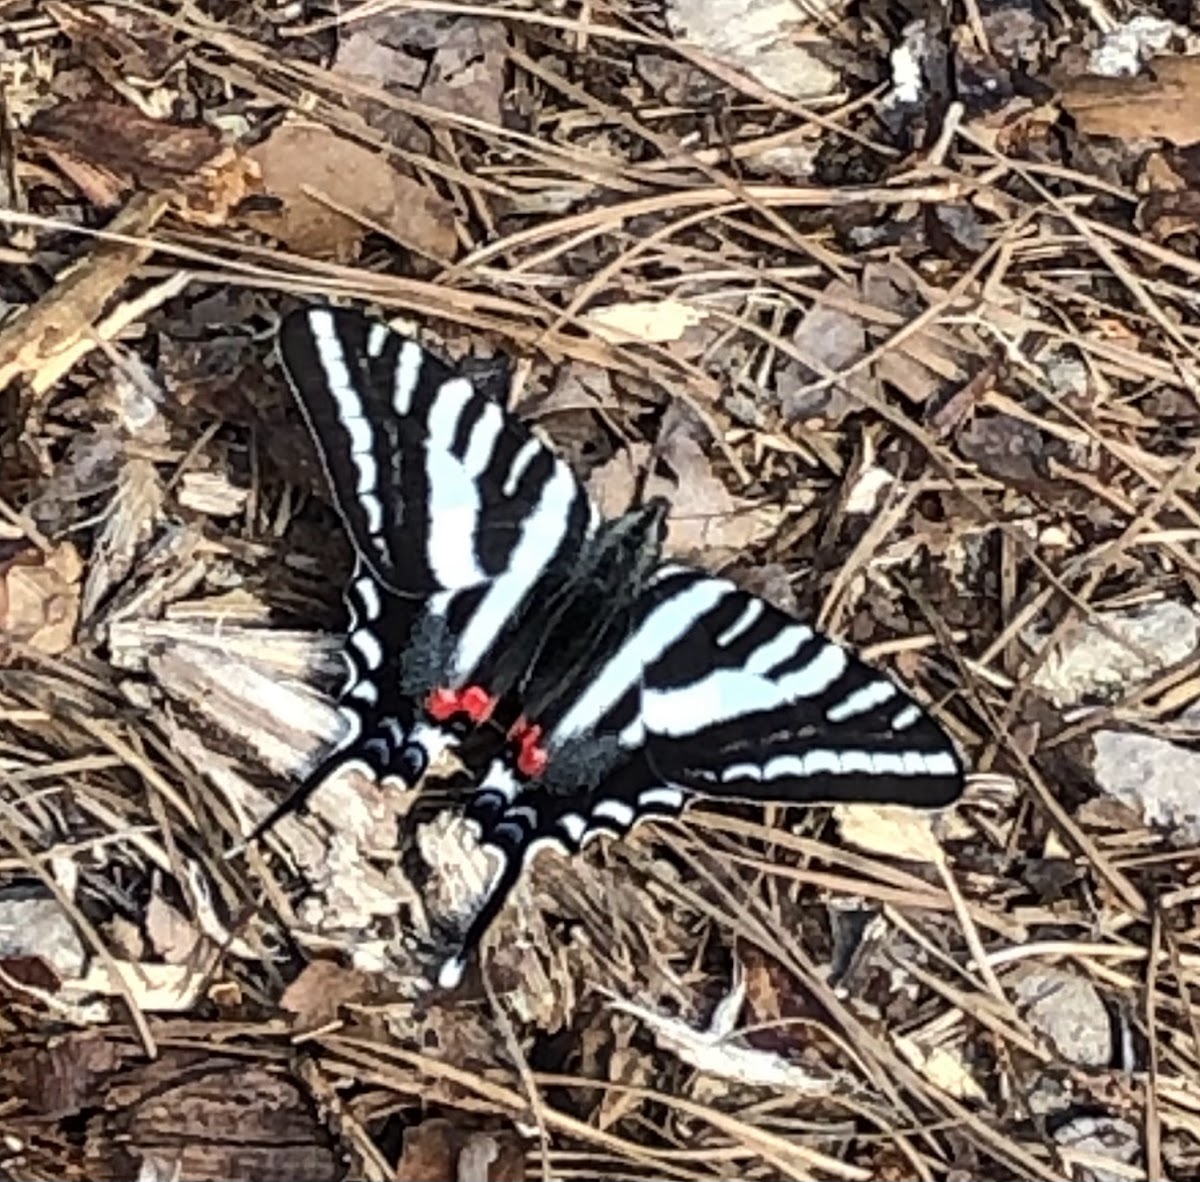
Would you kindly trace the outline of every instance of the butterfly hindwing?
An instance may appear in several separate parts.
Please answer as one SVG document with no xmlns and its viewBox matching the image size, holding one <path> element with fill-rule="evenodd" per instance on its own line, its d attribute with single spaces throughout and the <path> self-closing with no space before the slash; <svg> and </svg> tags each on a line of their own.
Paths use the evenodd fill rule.
<svg viewBox="0 0 1200 1182">
<path fill-rule="evenodd" d="M 483 780 L 492 787 L 479 790 L 466 808 L 466 816 L 479 827 L 479 841 L 492 854 L 493 875 L 452 955 L 443 960 L 438 977 L 441 986 L 452 989 L 460 980 L 468 958 L 502 910 L 521 873 L 542 848 L 552 848 L 565 855 L 575 854 L 601 833 L 617 839 L 643 820 L 678 816 L 688 800 L 684 789 L 659 784 L 653 771 L 635 757 L 626 762 L 619 773 L 610 776 L 601 791 L 574 797 L 539 785 L 516 785 L 509 762 L 502 757 L 495 760 Z"/>
<path fill-rule="evenodd" d="M 626 636 L 575 684 L 562 685 L 553 709 L 539 718 L 547 727 L 548 768 L 540 781 L 522 778 L 508 753 L 495 758 L 468 810 L 499 869 L 463 942 L 468 949 L 499 911 L 520 867 L 544 844 L 571 854 L 600 832 L 619 836 L 646 818 L 676 815 L 693 796 L 791 803 L 870 801 L 937 807 L 950 803 L 962 790 L 962 767 L 953 746 L 935 721 L 890 678 L 764 600 L 704 571 L 664 565 L 632 607 Z M 555 644 L 530 680 L 553 683 Z"/>
<path fill-rule="evenodd" d="M 664 565 L 632 607 L 627 635 L 574 685 L 561 688 L 545 722 L 550 761 L 609 736 L 626 758 L 640 752 L 662 780 L 710 795 L 794 802 L 866 799 L 932 807 L 948 804 L 962 789 L 962 767 L 953 746 L 935 720 L 891 679 L 831 640 L 728 580 L 683 566 Z M 530 679 L 554 681 L 552 645 L 546 665 Z"/>
<path fill-rule="evenodd" d="M 870 801 L 933 807 L 949 804 L 962 790 L 962 766 L 952 744 L 932 717 L 888 675 L 866 664 L 850 651 L 733 583 L 698 572 L 687 572 L 675 602 L 705 593 L 707 606 L 684 636 L 645 669 L 642 680 L 640 719 L 650 763 L 666 778 L 709 796 L 794 803 L 846 801 Z"/>
</svg>

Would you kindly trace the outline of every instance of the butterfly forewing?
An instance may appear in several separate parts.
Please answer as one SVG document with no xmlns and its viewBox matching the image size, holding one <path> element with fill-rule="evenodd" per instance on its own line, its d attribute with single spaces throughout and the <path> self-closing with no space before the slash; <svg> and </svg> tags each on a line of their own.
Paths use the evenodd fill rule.
<svg viewBox="0 0 1200 1182">
<path fill-rule="evenodd" d="M 311 309 L 290 314 L 281 324 L 278 344 L 284 368 L 322 460 L 335 503 L 358 555 L 380 582 L 395 590 L 427 594 L 438 589 L 426 561 L 427 518 L 422 508 L 427 497 L 426 448 L 431 394 L 453 380 L 452 372 L 429 357 L 416 344 L 356 316 L 330 309 Z"/>
<path fill-rule="evenodd" d="M 389 766 L 409 782 L 456 736 L 423 716 L 423 700 L 430 691 L 489 681 L 490 669 L 505 658 L 505 643 L 537 609 L 536 587 L 549 592 L 592 527 L 593 511 L 570 468 L 521 423 L 414 342 L 351 311 L 317 307 L 290 314 L 281 324 L 279 344 L 285 370 L 315 440 L 334 499 L 360 560 L 347 594 L 352 626 L 347 636 L 348 681 L 340 704 L 347 719 L 343 760 Z"/>
</svg>

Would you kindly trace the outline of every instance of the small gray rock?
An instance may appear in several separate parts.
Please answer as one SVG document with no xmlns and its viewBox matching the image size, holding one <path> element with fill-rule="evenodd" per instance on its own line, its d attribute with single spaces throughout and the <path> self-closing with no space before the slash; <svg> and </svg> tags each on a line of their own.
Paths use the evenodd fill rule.
<svg viewBox="0 0 1200 1182">
<path fill-rule="evenodd" d="M 1112 1054 L 1112 1038 L 1108 1014 L 1096 989 L 1082 977 L 1058 969 L 1039 969 L 1029 972 L 1016 983 L 1015 995 L 1027 1008 L 1025 1015 L 1030 1025 L 1049 1040 L 1064 1059 L 1084 1067 L 1100 1067 L 1109 1064 Z"/>
</svg>

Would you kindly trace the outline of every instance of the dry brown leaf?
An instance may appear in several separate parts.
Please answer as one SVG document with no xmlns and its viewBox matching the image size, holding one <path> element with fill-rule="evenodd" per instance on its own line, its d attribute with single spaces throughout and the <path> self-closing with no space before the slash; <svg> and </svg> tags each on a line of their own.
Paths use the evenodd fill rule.
<svg viewBox="0 0 1200 1182">
<path fill-rule="evenodd" d="M 664 496 L 671 502 L 665 551 L 675 556 L 704 555 L 706 564 L 714 566 L 744 555 L 747 549 L 770 532 L 770 524 L 737 502 L 720 478 L 713 473 L 709 456 L 702 446 L 683 431 L 672 433 L 661 455 L 675 473 L 675 482 L 653 474 L 646 483 L 646 496 Z M 650 446 L 638 443 L 628 447 L 594 470 L 588 481 L 588 490 L 601 512 L 614 517 L 628 510 L 640 470 L 649 462 Z"/>
<path fill-rule="evenodd" d="M 507 46 L 507 35 L 503 23 L 493 20 L 460 19 L 454 22 L 441 42 L 420 95 L 422 103 L 498 126 L 502 120 L 501 102 L 504 90 Z"/>
<path fill-rule="evenodd" d="M 403 88 L 414 92 L 421 87 L 428 70 L 427 62 L 389 43 L 387 33 L 396 16 L 404 17 L 405 13 L 380 13 L 380 15 L 350 25 L 340 40 L 332 70 L 379 88 Z"/>
<path fill-rule="evenodd" d="M 966 353 L 944 330 L 930 327 L 906 333 L 899 342 L 885 349 L 869 368 L 857 364 L 927 306 L 911 273 L 899 263 L 867 263 L 858 286 L 836 280 L 825 289 L 825 301 L 811 305 L 795 331 L 792 344 L 799 356 L 790 359 L 775 375 L 776 395 L 786 416 L 797 419 L 819 416 L 837 422 L 879 395 L 881 382 L 889 383 L 914 403 L 925 403 L 947 387 L 960 385 L 967 380 Z"/>
<path fill-rule="evenodd" d="M 702 310 L 684 301 L 673 299 L 656 301 L 640 301 L 608 305 L 590 310 L 580 318 L 596 335 L 607 341 L 618 344 L 632 340 L 659 343 L 679 340 L 689 328 L 697 326 L 705 319 Z"/>
<path fill-rule="evenodd" d="M 987 1097 L 968 1069 L 960 1054 L 956 1051 L 944 1046 L 936 1046 L 927 1049 L 914 1039 L 906 1036 L 894 1035 L 893 1040 L 898 1052 L 932 1084 L 943 1092 L 958 1099 L 985 1102 Z"/>
<path fill-rule="evenodd" d="M 886 350 L 876 363 L 874 372 L 879 379 L 894 386 L 913 402 L 924 403 L 939 393 L 946 384 L 958 386 L 967 380 L 966 355 L 962 348 L 948 341 L 943 333 L 929 327 L 905 335 L 899 345 Z M 897 313 L 907 322 L 925 308 L 925 301 L 919 294 L 914 277 L 900 264 L 867 264 L 862 275 L 862 297 L 868 304 L 880 309 Z M 896 330 L 888 328 L 886 336 Z M 883 331 L 876 329 L 872 336 Z"/>
<path fill-rule="evenodd" d="M 432 1118 L 404 1130 L 402 1154 L 395 1170 L 395 1176 L 409 1182 L 446 1182 L 457 1177 L 457 1161 L 465 1138 L 463 1132 L 456 1128 L 451 1121 L 443 1118 Z"/>
<path fill-rule="evenodd" d="M 1061 94 L 1062 106 L 1074 119 L 1080 131 L 1089 135 L 1113 137 L 1124 140 L 1140 140 L 1148 137 L 1161 138 L 1181 147 L 1200 143 L 1200 55 L 1194 56 L 1164 56 L 1153 59 L 1146 75 L 1112 77 L 1087 75 L 1067 80 Z"/>
<path fill-rule="evenodd" d="M 1047 439 L 1035 424 L 1004 414 L 976 413 L 958 433 L 957 440 L 961 453 L 989 477 L 1015 488 L 1037 488 L 1049 482 Z"/>
<path fill-rule="evenodd" d="M 793 420 L 821 417 L 836 423 L 862 406 L 862 395 L 878 396 L 878 382 L 870 371 L 862 369 L 848 375 L 846 379 L 831 386 L 809 389 L 810 384 L 831 372 L 838 373 L 860 360 L 868 350 L 866 324 L 860 317 L 842 307 L 815 301 L 803 315 L 793 334 L 791 344 L 799 357 L 790 357 L 775 374 L 775 389 L 783 415 Z M 833 281 L 825 295 L 848 301 L 860 299 L 856 288 L 842 281 Z"/>
<path fill-rule="evenodd" d="M 359 21 L 345 29 L 330 71 L 363 85 L 411 101 L 417 98 L 430 67 L 426 55 L 408 51 L 420 49 L 407 32 L 415 17 L 425 15 L 391 10 Z M 432 141 L 428 132 L 401 103 L 390 104 L 384 100 L 366 97 L 346 88 L 345 105 L 360 116 L 371 130 L 398 148 L 420 154 L 428 154 L 432 149 Z"/>
<path fill-rule="evenodd" d="M 263 190 L 280 203 L 279 209 L 245 214 L 246 222 L 280 240 L 297 253 L 345 262 L 356 257 L 365 234 L 373 230 L 383 233 L 422 256 L 443 262 L 452 261 L 457 249 L 454 207 L 432 190 L 395 170 L 388 158 L 340 136 L 322 125 L 293 120 L 282 125 L 265 141 L 248 154 L 261 171 Z"/>
<path fill-rule="evenodd" d="M 80 612 L 82 561 L 73 545 L 68 542 L 58 546 L 48 555 L 32 547 L 0 565 L 0 635 L 7 640 L 24 642 L 44 653 L 59 654 L 67 650 L 72 643 Z"/>
<path fill-rule="evenodd" d="M 345 1003 L 363 997 L 367 991 L 370 979 L 365 973 L 329 960 L 314 960 L 304 967 L 300 975 L 287 986 L 279 1002 L 280 1008 L 296 1015 L 296 1025 L 301 1028 L 320 1027 L 335 1020 L 339 1009 Z"/>
<path fill-rule="evenodd" d="M 1139 206 L 1137 213 L 1137 224 L 1150 233 L 1157 242 L 1165 242 L 1178 235 L 1191 235 L 1200 229 L 1200 191 L 1193 189 L 1173 192 L 1155 192 L 1146 197 Z"/>
<path fill-rule="evenodd" d="M 422 104 L 497 126 L 501 125 L 508 35 L 501 22 L 422 11 L 392 10 L 377 14 L 353 25 L 338 50 L 333 70 L 403 98 L 418 98 Z M 411 146 L 416 137 L 425 135 L 411 115 L 386 104 L 351 96 L 351 105 L 361 111 L 373 129 L 385 131 L 394 142 Z"/>
<path fill-rule="evenodd" d="M 842 839 L 848 844 L 869 853 L 917 861 L 936 862 L 943 858 L 941 848 L 933 832 L 931 816 L 906 807 L 894 805 L 843 804 L 834 807 L 833 816 L 838 823 Z"/>
</svg>

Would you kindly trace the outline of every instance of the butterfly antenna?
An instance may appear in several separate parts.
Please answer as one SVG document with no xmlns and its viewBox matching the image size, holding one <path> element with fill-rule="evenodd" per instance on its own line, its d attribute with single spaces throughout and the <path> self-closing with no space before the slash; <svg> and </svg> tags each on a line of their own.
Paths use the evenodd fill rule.
<svg viewBox="0 0 1200 1182">
<path fill-rule="evenodd" d="M 663 420 L 660 420 L 655 437 L 645 461 L 636 474 L 630 509 L 634 509 L 643 506 L 646 502 L 647 487 L 659 461 L 664 456 L 664 446 L 672 428 L 665 425 L 668 421 L 665 415 Z"/>
</svg>

